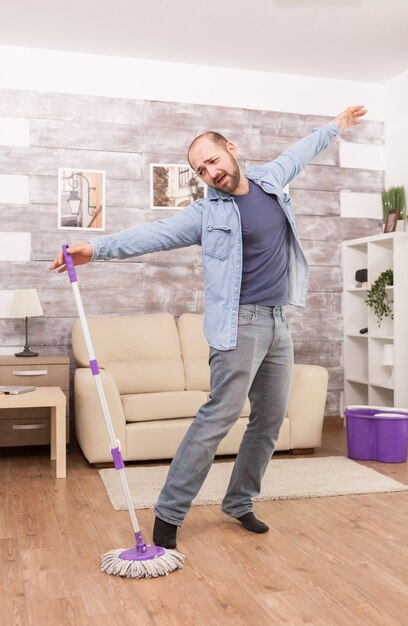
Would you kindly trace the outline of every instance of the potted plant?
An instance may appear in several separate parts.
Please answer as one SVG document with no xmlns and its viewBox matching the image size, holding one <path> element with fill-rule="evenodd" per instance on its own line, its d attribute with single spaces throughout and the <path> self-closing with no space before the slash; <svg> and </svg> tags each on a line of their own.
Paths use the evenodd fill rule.
<svg viewBox="0 0 408 626">
<path fill-rule="evenodd" d="M 393 311 L 392 306 L 393 302 L 386 290 L 386 287 L 393 286 L 393 269 L 387 269 L 381 273 L 368 291 L 366 303 L 373 311 L 377 317 L 378 326 L 381 326 L 382 318 L 389 317 L 393 320 Z"/>
<path fill-rule="evenodd" d="M 386 225 L 389 213 L 396 211 L 398 216 L 397 225 L 396 230 L 405 230 L 405 220 L 407 219 L 406 208 L 405 191 L 403 185 L 398 187 L 391 187 L 387 190 L 382 191 L 383 220 Z"/>
</svg>

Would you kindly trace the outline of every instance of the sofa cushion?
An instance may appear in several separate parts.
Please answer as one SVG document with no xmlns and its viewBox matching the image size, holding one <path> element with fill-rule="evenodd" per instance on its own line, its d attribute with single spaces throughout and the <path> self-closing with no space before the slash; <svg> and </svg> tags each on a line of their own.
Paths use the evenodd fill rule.
<svg viewBox="0 0 408 626">
<path fill-rule="evenodd" d="M 183 419 L 161 420 L 128 424 L 126 428 L 126 455 L 125 460 L 145 460 L 172 459 L 187 429 L 192 422 L 194 418 L 185 418 Z M 221 442 L 217 450 L 217 455 L 236 455 L 247 425 L 247 418 L 240 418 Z M 280 431 L 276 450 L 290 450 L 290 436 L 289 421 L 285 418 Z"/>
<path fill-rule="evenodd" d="M 124 394 L 176 390 L 183 390 L 185 386 L 184 370 L 177 326 L 173 316 L 169 314 L 151 314 L 147 315 L 89 317 L 88 323 L 95 352 L 99 365 L 109 371 L 117 384 L 120 394 Z M 79 320 L 75 321 L 72 332 L 74 357 L 79 367 L 89 366 L 89 360 Z"/>
<path fill-rule="evenodd" d="M 108 362 L 102 364 L 103 369 L 109 372 L 117 384 L 120 395 L 138 393 L 149 393 L 162 391 L 171 391 L 176 390 L 181 392 L 184 388 L 184 375 L 181 360 L 170 359 L 156 360 L 139 360 L 123 362 Z"/>
<path fill-rule="evenodd" d="M 122 401 L 126 422 L 140 422 L 165 419 L 169 419 L 190 417 L 194 417 L 199 409 L 207 400 L 207 395 L 201 391 L 173 391 L 171 392 L 145 393 L 130 395 L 122 395 Z"/>
<path fill-rule="evenodd" d="M 185 373 L 186 389 L 198 389 L 206 391 L 210 391 L 210 370 L 208 361 L 209 357 L 209 348 L 204 333 L 203 328 L 204 316 L 201 314 L 182 314 L 178 320 L 178 326 L 182 356 L 184 364 Z"/>
</svg>

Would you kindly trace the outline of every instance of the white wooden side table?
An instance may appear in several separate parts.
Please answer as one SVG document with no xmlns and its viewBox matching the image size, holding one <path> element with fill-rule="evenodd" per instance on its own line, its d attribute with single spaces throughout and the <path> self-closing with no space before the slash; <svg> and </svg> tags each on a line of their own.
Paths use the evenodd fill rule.
<svg viewBox="0 0 408 626">
<path fill-rule="evenodd" d="M 58 387 L 37 387 L 35 390 L 18 395 L 12 395 L 0 394 L 0 409 L 26 408 L 39 407 L 50 407 L 51 419 L 51 450 L 50 459 L 56 461 L 56 478 L 66 478 L 66 397 L 63 391 Z"/>
</svg>

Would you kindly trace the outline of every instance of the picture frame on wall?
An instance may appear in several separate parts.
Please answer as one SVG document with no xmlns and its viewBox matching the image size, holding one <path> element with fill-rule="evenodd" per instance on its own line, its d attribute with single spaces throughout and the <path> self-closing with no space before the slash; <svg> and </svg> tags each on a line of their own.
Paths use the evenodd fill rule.
<svg viewBox="0 0 408 626">
<path fill-rule="evenodd" d="M 172 164 L 152 163 L 150 166 L 150 205 L 151 209 L 169 210 L 179 210 L 191 204 L 196 200 L 204 198 L 206 193 L 206 185 L 199 179 L 194 171 L 189 165 L 183 164 Z"/>
<path fill-rule="evenodd" d="M 72 230 L 105 231 L 105 170 L 58 168 L 58 230 Z"/>
<path fill-rule="evenodd" d="M 384 226 L 384 233 L 388 233 L 393 232 L 396 230 L 398 221 L 399 211 L 397 210 L 391 210 L 387 212 L 386 220 Z"/>
</svg>

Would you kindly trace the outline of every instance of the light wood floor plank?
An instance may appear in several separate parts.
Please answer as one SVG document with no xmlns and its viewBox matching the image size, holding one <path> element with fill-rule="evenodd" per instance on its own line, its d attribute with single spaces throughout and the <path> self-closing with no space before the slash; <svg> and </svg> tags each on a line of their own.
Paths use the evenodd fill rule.
<svg viewBox="0 0 408 626">
<path fill-rule="evenodd" d="M 247 533 L 238 522 L 223 515 L 218 506 L 193 507 L 179 533 L 179 549 L 186 554 L 185 568 L 166 577 L 149 580 L 126 580 L 99 572 L 101 554 L 111 549 L 133 546 L 134 539 L 128 513 L 113 511 L 96 468 L 88 465 L 74 441 L 68 459 L 67 480 L 57 480 L 47 447 L 28 449 L 0 449 L 0 609 L 3 623 L 25 626 L 248 626 L 300 625 L 323 626 L 395 626 L 408 624 L 408 542 L 407 537 L 408 493 L 371 494 L 256 503 L 255 511 L 271 528 L 265 536 Z M 326 419 L 323 446 L 315 456 L 346 454 L 346 431 L 339 420 Z M 371 462 L 365 464 L 408 485 L 408 464 L 383 464 Z M 150 543 L 154 515 L 150 509 L 136 512 L 144 538 Z"/>
</svg>

